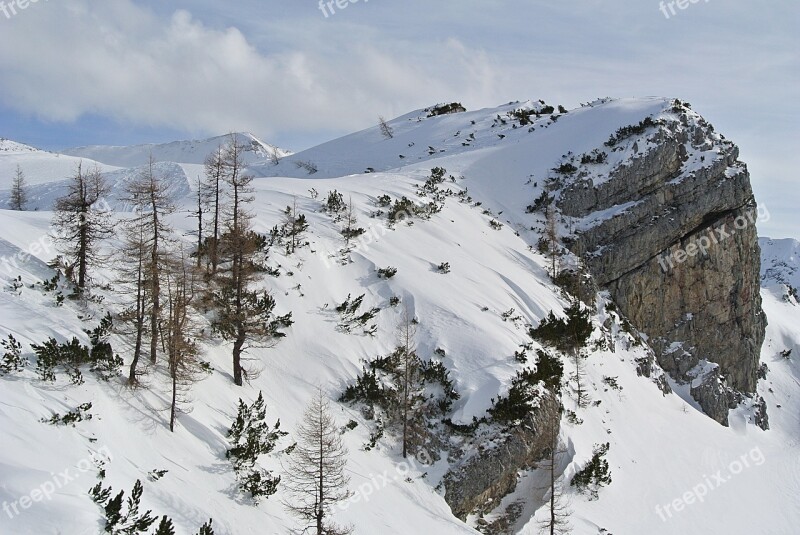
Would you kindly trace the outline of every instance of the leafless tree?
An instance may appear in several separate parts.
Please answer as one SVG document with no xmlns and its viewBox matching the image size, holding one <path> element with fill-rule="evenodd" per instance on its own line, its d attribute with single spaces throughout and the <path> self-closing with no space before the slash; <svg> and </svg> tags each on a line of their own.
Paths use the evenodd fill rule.
<svg viewBox="0 0 800 535">
<path fill-rule="evenodd" d="M 394 135 L 393 129 L 388 125 L 385 119 L 381 116 L 378 117 L 379 122 L 379 126 L 381 133 L 385 139 L 393 139 Z"/>
<path fill-rule="evenodd" d="M 283 502 L 286 508 L 302 522 L 302 533 L 309 531 L 318 535 L 337 535 L 350 533 L 353 529 L 337 526 L 331 519 L 331 509 L 337 503 L 346 499 L 350 494 L 347 489 L 349 479 L 345 472 L 348 451 L 342 443 L 340 431 L 331 414 L 329 403 L 319 388 L 316 394 L 309 404 L 295 433 L 298 443 L 285 465 L 284 487 L 290 495 Z"/>
<path fill-rule="evenodd" d="M 197 322 L 192 313 L 193 300 L 196 293 L 196 276 L 181 247 L 170 260 L 167 271 L 166 284 L 166 326 L 165 333 L 169 373 L 171 388 L 170 431 L 173 431 L 180 406 L 189 403 L 188 392 L 193 384 L 199 379 L 202 373 L 199 347 L 197 343 L 201 335 Z"/>
<path fill-rule="evenodd" d="M 17 164 L 15 175 L 12 181 L 12 184 L 10 196 L 10 206 L 12 210 L 23 211 L 27 202 L 27 182 L 24 174 L 20 166 Z"/>
<path fill-rule="evenodd" d="M 537 419 L 543 438 L 546 443 L 546 449 L 547 455 L 544 461 L 538 466 L 545 471 L 547 482 L 546 492 L 547 504 L 547 517 L 539 523 L 540 533 L 552 535 L 570 533 L 569 517 L 571 513 L 567 505 L 563 492 L 563 477 L 558 473 L 562 458 L 566 451 L 559 439 L 562 408 L 560 404 L 550 406 L 541 413 Z"/>
<path fill-rule="evenodd" d="M 417 422 L 419 407 L 422 401 L 418 390 L 419 384 L 420 360 L 416 352 L 416 337 L 417 333 L 416 324 L 407 307 L 403 311 L 397 330 L 398 347 L 394 355 L 396 362 L 395 371 L 399 390 L 398 395 L 398 406 L 402 432 L 402 456 L 407 459 L 410 448 L 418 440 L 414 440 L 419 433 Z"/>
<path fill-rule="evenodd" d="M 155 172 L 155 162 L 151 154 L 147 164 L 136 178 L 126 186 L 127 200 L 137 208 L 132 224 L 142 226 L 150 257 L 146 261 L 146 281 L 150 327 L 150 362 L 155 363 L 157 359 L 159 331 L 162 312 L 162 293 L 161 284 L 168 255 L 168 244 L 174 231 L 166 222 L 166 216 L 172 214 L 175 210 L 168 193 L 166 180 Z"/>
<path fill-rule="evenodd" d="M 83 171 L 82 163 L 78 163 L 75 173 L 68 183 L 66 195 L 58 199 L 55 204 L 55 212 L 53 217 L 54 239 L 62 252 L 66 257 L 66 276 L 75 281 L 79 290 L 84 290 L 88 282 L 89 266 L 96 263 L 102 258 L 98 253 L 99 241 L 111 234 L 110 214 L 102 202 L 108 193 L 108 186 L 98 167 L 87 173 Z"/>
<path fill-rule="evenodd" d="M 133 355 L 129 369 L 128 378 L 128 385 L 132 387 L 137 385 L 140 374 L 139 365 L 143 342 L 147 329 L 145 321 L 147 316 L 147 293 L 146 274 L 149 252 L 143 220 L 137 218 L 127 221 L 123 226 L 123 243 L 120 253 L 121 259 L 118 271 L 119 275 L 118 281 L 120 294 L 132 297 L 134 303 L 125 308 L 120 314 L 121 325 L 130 325 L 129 329 L 121 328 L 125 334 L 131 334 L 134 339 Z"/>
<path fill-rule="evenodd" d="M 260 236 L 252 230 L 252 213 L 246 208 L 253 200 L 252 177 L 245 172 L 242 157 L 242 147 L 233 136 L 223 155 L 224 171 L 223 175 L 230 195 L 230 203 L 226 206 L 225 219 L 225 232 L 220 237 L 220 262 L 217 275 L 213 279 L 212 299 L 215 309 L 214 328 L 227 340 L 233 342 L 233 376 L 235 385 L 242 386 L 245 374 L 241 356 L 249 347 L 273 345 L 283 335 L 279 329 L 291 325 L 291 314 L 274 318 L 273 313 L 276 303 L 273 297 L 265 291 L 260 292 L 252 289 L 262 270 L 257 257 L 263 244 Z"/>
<path fill-rule="evenodd" d="M 550 256 L 551 264 L 551 275 L 554 279 L 558 274 L 558 264 L 557 266 L 559 252 L 558 241 L 558 232 L 555 206 L 552 204 L 546 208 L 546 224 L 545 229 L 548 248 L 548 255 Z"/>
<path fill-rule="evenodd" d="M 241 156 L 237 153 L 239 161 L 232 164 L 229 159 L 230 155 L 226 148 L 221 145 L 205 160 L 205 180 L 199 190 L 199 194 L 202 198 L 210 217 L 210 224 L 207 255 L 211 266 L 211 273 L 215 273 L 219 262 L 218 253 L 220 235 L 222 231 L 223 199 L 227 173 L 241 173 L 241 168 L 236 166 L 241 164 Z M 236 143 L 235 137 L 231 134 L 231 143 Z M 241 151 L 242 147 L 238 147 L 236 151 Z"/>
<path fill-rule="evenodd" d="M 193 212 L 190 212 L 191 215 L 197 218 L 197 239 L 196 262 L 196 266 L 198 269 L 202 267 L 203 251 L 204 223 L 203 217 L 204 213 L 203 184 L 199 176 L 198 175 L 196 185 L 197 185 L 196 208 Z"/>
</svg>

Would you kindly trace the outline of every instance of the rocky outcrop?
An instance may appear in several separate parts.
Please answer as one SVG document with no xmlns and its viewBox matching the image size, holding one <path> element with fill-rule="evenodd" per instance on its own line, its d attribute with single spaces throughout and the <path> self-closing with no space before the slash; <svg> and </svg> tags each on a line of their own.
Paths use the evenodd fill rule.
<svg viewBox="0 0 800 535">
<path fill-rule="evenodd" d="M 450 506 L 454 515 L 462 520 L 466 519 L 467 515 L 477 512 L 487 512 L 498 506 L 502 498 L 515 490 L 519 471 L 533 466 L 542 459 L 548 446 L 542 431 L 542 426 L 550 424 L 554 419 L 546 416 L 559 410 L 559 402 L 555 396 L 549 395 L 541 398 L 539 408 L 535 410 L 530 421 L 522 423 L 491 439 L 482 443 L 479 451 L 458 461 L 443 479 L 446 501 Z"/>
<path fill-rule="evenodd" d="M 561 188 L 557 203 L 563 214 L 578 219 L 578 230 L 568 243 L 571 249 L 583 258 L 599 285 L 608 289 L 621 310 L 647 338 L 661 366 L 677 381 L 698 384 L 691 392 L 709 416 L 727 426 L 727 411 L 741 399 L 740 393 L 755 393 L 760 350 L 767 324 L 760 300 L 760 253 L 756 229 L 758 214 L 746 166 L 738 160 L 738 148 L 714 132 L 712 127 L 692 112 L 686 109 L 623 148 L 636 155 L 601 178 L 587 173 Z"/>
</svg>

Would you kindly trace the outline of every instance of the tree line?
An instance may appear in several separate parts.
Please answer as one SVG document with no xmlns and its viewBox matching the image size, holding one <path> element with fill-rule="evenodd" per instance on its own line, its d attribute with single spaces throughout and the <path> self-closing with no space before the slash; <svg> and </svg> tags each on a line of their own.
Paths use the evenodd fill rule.
<svg viewBox="0 0 800 535">
<path fill-rule="evenodd" d="M 112 260 L 119 266 L 115 284 L 126 305 L 117 316 L 119 332 L 130 337 L 133 348 L 127 375 L 127 385 L 136 388 L 147 369 L 163 357 L 172 387 L 170 427 L 174 428 L 177 409 L 183 400 L 183 394 L 207 367 L 201 359 L 199 343 L 205 337 L 219 337 L 232 344 L 233 382 L 239 386 L 258 372 L 254 367 L 247 367 L 245 353 L 255 347 L 270 347 L 286 334 L 281 331 L 292 324 L 292 315 L 275 316 L 276 301 L 269 292 L 259 287 L 267 255 L 267 238 L 254 230 L 251 206 L 254 199 L 251 175 L 246 173 L 243 159 L 244 147 L 233 136 L 206 159 L 204 179 L 198 179 L 197 210 L 193 214 L 198 220 L 196 245 L 190 245 L 178 235 L 169 218 L 177 211 L 170 193 L 168 180 L 152 157 L 136 176 L 126 183 L 121 201 L 132 208 L 133 214 L 119 222 L 114 221 L 106 201 L 111 189 L 99 169 L 86 170 L 80 163 L 68 182 L 66 194 L 56 201 L 52 223 L 54 239 L 61 253 L 54 264 L 74 283 L 76 296 L 88 294 L 94 270 Z M 122 241 L 116 254 L 104 254 L 101 244 L 114 235 Z"/>
</svg>

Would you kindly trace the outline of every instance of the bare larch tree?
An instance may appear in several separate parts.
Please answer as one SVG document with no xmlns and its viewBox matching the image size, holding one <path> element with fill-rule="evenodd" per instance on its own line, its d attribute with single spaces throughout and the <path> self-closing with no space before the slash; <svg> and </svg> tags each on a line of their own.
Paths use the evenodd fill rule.
<svg viewBox="0 0 800 535">
<path fill-rule="evenodd" d="M 316 394 L 306 409 L 301 421 L 296 430 L 297 447 L 290 455 L 284 466 L 285 471 L 284 486 L 289 495 L 283 502 L 287 509 L 302 522 L 302 533 L 309 531 L 318 535 L 343 535 L 351 532 L 351 528 L 344 528 L 336 525 L 331 518 L 331 509 L 337 503 L 345 499 L 350 495 L 347 489 L 349 479 L 345 472 L 348 451 L 342 443 L 340 431 L 330 412 L 330 405 L 319 388 Z"/>
<path fill-rule="evenodd" d="M 291 313 L 280 317 L 272 317 L 276 302 L 268 292 L 252 289 L 265 268 L 259 263 L 259 254 L 266 245 L 264 240 L 252 228 L 252 213 L 246 208 L 254 199 L 251 183 L 254 178 L 245 172 L 242 157 L 242 147 L 233 136 L 223 155 L 224 178 L 230 195 L 230 202 L 226 208 L 225 219 L 225 232 L 220 237 L 219 249 L 220 261 L 217 275 L 213 279 L 212 298 L 215 310 L 214 328 L 225 340 L 232 341 L 233 377 L 235 385 L 242 386 L 246 372 L 242 364 L 242 355 L 250 347 L 269 347 L 285 335 L 278 329 L 292 325 Z"/>
<path fill-rule="evenodd" d="M 61 251 L 66 257 L 65 269 L 67 277 L 74 281 L 80 290 L 84 290 L 88 282 L 89 266 L 100 259 L 98 252 L 99 241 L 112 233 L 109 214 L 102 202 L 108 193 L 108 186 L 98 167 L 87 173 L 83 171 L 82 163 L 79 163 L 73 176 L 67 186 L 67 193 L 56 201 L 52 223 L 54 228 L 54 238 Z"/>
</svg>

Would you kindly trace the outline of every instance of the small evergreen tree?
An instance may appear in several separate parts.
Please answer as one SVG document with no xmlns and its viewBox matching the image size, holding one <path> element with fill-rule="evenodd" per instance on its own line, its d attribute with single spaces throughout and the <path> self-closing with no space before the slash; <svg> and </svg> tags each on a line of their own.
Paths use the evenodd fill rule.
<svg viewBox="0 0 800 535">
<path fill-rule="evenodd" d="M 297 248 L 301 246 L 305 231 L 309 228 L 304 214 L 298 214 L 296 199 L 291 206 L 287 206 L 284 212 L 283 235 L 288 238 L 286 249 L 286 254 L 293 254 Z"/>
<path fill-rule="evenodd" d="M 114 498 L 110 498 L 111 487 L 103 488 L 101 481 L 88 492 L 93 500 L 103 508 L 105 519 L 104 531 L 112 535 L 132 535 L 144 533 L 156 522 L 156 518 L 152 516 L 152 511 L 148 510 L 143 513 L 138 512 L 143 491 L 143 487 L 140 480 L 136 480 L 130 495 L 125 502 L 125 509 L 123 510 L 124 491 L 120 491 Z"/>
<path fill-rule="evenodd" d="M 0 341 L 0 344 L 5 352 L 0 362 L 0 375 L 15 373 L 21 371 L 28 363 L 27 358 L 21 356 L 21 344 L 10 333 L 7 340 Z"/>
<path fill-rule="evenodd" d="M 609 450 L 610 444 L 606 443 L 607 444 L 595 445 L 592 457 L 585 467 L 576 473 L 571 482 L 571 486 L 574 486 L 580 492 L 588 492 L 590 495 L 590 499 L 597 499 L 599 488 L 605 485 L 609 485 L 612 481 L 608 462 L 604 457 Z"/>
<path fill-rule="evenodd" d="M 242 490 L 250 493 L 255 501 L 264 496 L 268 496 L 275 493 L 280 482 L 280 476 L 274 476 L 268 471 L 257 466 L 258 458 L 263 454 L 271 453 L 275 448 L 278 440 L 288 434 L 280 430 L 280 419 L 271 429 L 266 422 L 266 406 L 261 391 L 257 399 L 250 407 L 239 399 L 237 416 L 228 432 L 228 436 L 231 446 L 226 452 L 226 457 L 231 460 Z"/>
<path fill-rule="evenodd" d="M 23 211 L 27 202 L 27 184 L 25 176 L 20 166 L 17 164 L 15 175 L 12 181 L 11 193 L 10 194 L 10 206 L 12 210 Z"/>
<path fill-rule="evenodd" d="M 171 519 L 165 515 L 162 516 L 154 535 L 175 535 L 173 523 Z"/>
<path fill-rule="evenodd" d="M 213 519 L 210 519 L 208 522 L 204 523 L 197 535 L 215 535 L 212 527 Z"/>
<path fill-rule="evenodd" d="M 551 346 L 570 355 L 573 360 L 575 370 L 573 377 L 577 399 L 579 406 L 585 406 L 587 401 L 584 380 L 584 356 L 581 350 L 587 343 L 593 331 L 591 319 L 591 312 L 588 308 L 584 309 L 579 301 L 575 300 L 565 311 L 566 319 L 557 318 L 552 311 L 542 320 L 537 328 L 530 330 L 530 335 L 544 344 Z"/>
</svg>

